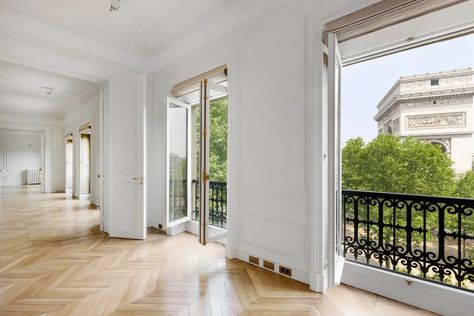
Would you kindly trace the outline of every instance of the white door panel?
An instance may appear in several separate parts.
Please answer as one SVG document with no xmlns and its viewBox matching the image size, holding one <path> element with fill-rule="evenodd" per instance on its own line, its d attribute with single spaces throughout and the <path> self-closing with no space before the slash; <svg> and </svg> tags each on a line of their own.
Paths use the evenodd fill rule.
<svg viewBox="0 0 474 316">
<path fill-rule="evenodd" d="M 105 103 L 104 129 L 105 133 L 105 179 L 104 188 L 106 196 L 104 208 L 108 215 L 108 233 L 113 237 L 140 239 L 146 239 L 146 166 L 145 159 L 146 155 L 145 148 L 145 117 L 146 80 L 144 76 L 134 76 L 132 77 L 114 79 L 109 81 L 109 102 Z"/>
<path fill-rule="evenodd" d="M 340 98 L 342 62 L 336 35 L 331 32 L 328 36 L 329 61 L 328 64 L 328 87 L 329 123 L 328 127 L 329 131 L 329 144 L 328 153 L 329 163 L 328 167 L 329 201 L 329 245 L 330 249 L 328 261 L 329 272 L 328 283 L 329 287 L 333 287 L 340 283 L 344 261 L 342 254 L 342 233 L 341 190 L 341 151 L 340 128 Z"/>
</svg>

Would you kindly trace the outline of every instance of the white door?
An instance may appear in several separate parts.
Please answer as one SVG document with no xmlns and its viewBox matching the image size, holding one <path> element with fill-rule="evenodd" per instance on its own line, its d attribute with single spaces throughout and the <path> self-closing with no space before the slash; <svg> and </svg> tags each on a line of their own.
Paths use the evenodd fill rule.
<svg viewBox="0 0 474 316">
<path fill-rule="evenodd" d="M 167 201 L 167 210 L 166 214 L 167 222 L 167 228 L 191 220 L 191 186 L 192 182 L 191 163 L 191 155 L 191 107 L 187 104 L 178 100 L 169 97 L 167 100 L 167 189 L 166 197 Z"/>
<path fill-rule="evenodd" d="M 328 176 L 329 194 L 328 203 L 329 209 L 329 256 L 328 265 L 329 269 L 328 282 L 329 288 L 339 284 L 342 274 L 344 259 L 342 249 L 342 222 L 341 197 L 341 152 L 340 129 L 340 96 L 342 61 L 336 35 L 331 32 L 328 36 L 329 61 L 328 59 L 328 85 L 329 89 L 328 94 L 329 115 L 328 134 L 328 157 L 329 161 L 328 168 Z"/>
<path fill-rule="evenodd" d="M 146 140 L 145 136 L 146 96 L 146 76 L 132 76 L 109 80 L 108 100 L 105 104 L 104 115 L 105 151 L 104 156 L 105 178 L 104 189 L 105 193 L 104 208 L 108 222 L 107 229 L 111 237 L 146 239 Z"/>
</svg>

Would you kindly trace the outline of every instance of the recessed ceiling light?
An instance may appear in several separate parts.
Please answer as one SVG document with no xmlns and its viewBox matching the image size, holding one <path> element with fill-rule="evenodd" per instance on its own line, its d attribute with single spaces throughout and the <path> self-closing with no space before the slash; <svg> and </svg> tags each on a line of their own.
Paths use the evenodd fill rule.
<svg viewBox="0 0 474 316">
<path fill-rule="evenodd" d="M 44 86 L 40 88 L 48 95 L 51 96 L 54 94 L 55 88 Z"/>
</svg>

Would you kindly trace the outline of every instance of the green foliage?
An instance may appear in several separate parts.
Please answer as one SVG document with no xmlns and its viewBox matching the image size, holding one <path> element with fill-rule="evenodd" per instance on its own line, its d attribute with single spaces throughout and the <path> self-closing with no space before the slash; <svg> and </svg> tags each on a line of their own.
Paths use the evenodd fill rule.
<svg viewBox="0 0 474 316">
<path fill-rule="evenodd" d="M 468 171 L 462 175 L 456 184 L 455 193 L 454 191 L 454 196 L 464 198 L 474 198 L 474 172 L 472 171 Z"/>
<path fill-rule="evenodd" d="M 227 182 L 227 156 L 228 134 L 228 100 L 227 96 L 222 98 L 211 100 L 210 113 L 210 132 L 209 139 L 210 143 L 209 145 L 210 149 L 209 158 L 210 163 L 209 167 L 210 179 L 212 181 L 220 181 Z M 201 135 L 200 134 L 200 112 L 198 110 L 196 116 L 196 135 Z M 200 143 L 199 136 L 196 139 L 195 149 L 196 151 L 196 157 L 199 157 L 200 147 Z M 198 163 L 197 171 L 199 174 L 199 162 Z"/>
<path fill-rule="evenodd" d="M 343 173 L 342 182 L 343 188 L 358 190 L 420 194 L 444 196 L 452 196 L 455 188 L 455 175 L 450 158 L 437 146 L 412 138 L 401 139 L 393 135 L 380 135 L 366 145 L 361 138 L 350 139 L 342 151 L 342 163 Z"/>
<path fill-rule="evenodd" d="M 343 170 L 342 183 L 343 188 L 347 189 L 367 191 L 433 195 L 440 196 L 453 196 L 456 184 L 456 178 L 450 158 L 437 146 L 424 141 L 411 138 L 402 139 L 393 135 L 380 135 L 366 145 L 361 138 L 352 139 L 347 142 L 342 152 L 342 166 Z M 437 213 L 427 213 L 428 240 L 436 238 L 432 233 L 437 228 Z M 423 218 L 421 212 L 413 212 L 412 226 L 420 229 L 423 225 Z M 403 227 L 406 223 L 406 210 L 397 208 L 396 213 L 397 224 Z M 392 207 L 384 207 L 383 216 L 383 221 L 390 224 L 393 220 L 394 211 Z M 396 231 L 396 245 L 406 245 L 406 231 Z M 393 243 L 393 228 L 384 228 L 383 233 L 385 243 Z M 378 211 L 377 206 L 370 206 L 369 220 L 378 222 Z M 422 234 L 413 232 L 412 236 L 413 246 L 419 245 L 423 239 Z M 377 226 L 371 226 L 370 235 L 376 237 L 379 232 Z M 367 211 L 359 213 L 360 219 L 367 220 Z M 359 209 L 365 209 L 365 206 L 360 206 Z M 361 233 L 366 233 L 363 228 Z"/>
<path fill-rule="evenodd" d="M 228 101 L 227 96 L 219 99 L 211 100 L 210 113 L 210 168 L 210 179 L 214 181 L 227 181 L 227 147 L 228 139 L 227 141 L 228 131 Z"/>
<path fill-rule="evenodd" d="M 438 146 L 413 138 L 402 139 L 393 135 L 379 135 L 367 144 L 360 138 L 348 140 L 342 151 L 342 185 L 344 189 L 367 191 L 400 193 L 467 198 L 474 198 L 474 171 L 469 171 L 461 175 L 456 175 L 452 167 L 452 161 Z M 426 239 L 428 243 L 432 242 L 435 248 L 437 244 L 439 219 L 438 212 L 426 212 L 426 223 L 423 219 L 423 213 L 412 207 L 411 211 L 412 217 L 411 224 L 414 229 L 427 229 Z M 459 227 L 464 235 L 474 235 L 474 215 L 468 213 L 472 211 L 469 207 L 466 214 L 461 214 L 461 228 L 459 224 L 459 215 L 445 212 L 445 228 L 447 232 L 457 232 Z M 407 224 L 407 210 L 402 207 L 396 209 L 396 215 L 392 206 L 382 205 L 383 222 L 390 225 L 396 217 L 396 224 L 404 228 Z M 384 243 L 394 244 L 407 248 L 407 232 L 402 229 L 394 231 L 389 227 L 384 227 L 382 233 Z M 358 220 L 369 220 L 374 223 L 378 223 L 379 205 L 368 205 L 362 201 L 358 205 Z M 365 224 L 358 227 L 359 238 L 374 240 L 378 239 L 379 229 L 378 225 L 372 225 L 368 229 Z M 474 260 L 473 242 L 463 239 L 461 244 L 462 258 Z M 423 233 L 412 231 L 412 247 L 422 251 Z M 355 207 L 349 203 L 345 208 L 347 216 L 354 217 Z M 439 276 L 428 274 L 426 278 L 439 281 Z M 445 242 L 453 242 L 457 250 L 457 240 L 445 238 Z M 407 273 L 406 268 L 400 267 L 394 267 L 397 271 Z M 444 282 L 455 282 L 446 278 Z"/>
<path fill-rule="evenodd" d="M 474 198 L 474 171 L 469 171 L 461 175 L 456 185 L 454 196 L 462 198 Z M 472 215 L 462 215 L 462 226 L 461 228 L 463 232 L 468 235 L 474 235 L 474 214 Z M 463 240 L 462 246 L 463 250 L 464 257 L 474 260 L 474 250 L 472 247 L 472 241 L 470 247 L 466 245 L 466 240 Z M 456 222 L 457 227 L 457 220 L 452 222 Z"/>
</svg>

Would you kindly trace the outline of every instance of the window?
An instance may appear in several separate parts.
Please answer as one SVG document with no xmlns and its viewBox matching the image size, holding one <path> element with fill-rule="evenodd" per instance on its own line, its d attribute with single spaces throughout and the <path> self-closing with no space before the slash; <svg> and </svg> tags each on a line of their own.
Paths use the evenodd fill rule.
<svg viewBox="0 0 474 316">
<path fill-rule="evenodd" d="M 439 84 L 439 79 L 431 79 L 431 86 L 438 86 Z"/>
</svg>

